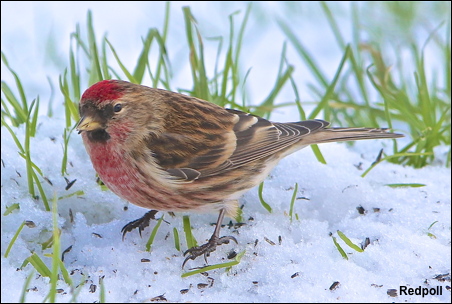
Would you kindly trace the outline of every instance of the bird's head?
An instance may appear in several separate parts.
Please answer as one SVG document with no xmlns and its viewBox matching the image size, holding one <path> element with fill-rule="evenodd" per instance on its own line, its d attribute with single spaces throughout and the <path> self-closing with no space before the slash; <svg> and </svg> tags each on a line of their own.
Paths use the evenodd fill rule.
<svg viewBox="0 0 452 304">
<path fill-rule="evenodd" d="M 141 134 L 146 134 L 143 129 L 148 129 L 156 126 L 151 122 L 158 120 L 154 118 L 160 114 L 159 108 L 160 100 L 154 89 L 120 80 L 105 80 L 96 83 L 86 90 L 82 96 L 79 105 L 80 119 L 76 127 L 79 133 L 86 132 L 88 140 L 96 142 L 104 142 L 112 138 L 124 141 L 131 137 L 137 132 L 141 132 Z"/>
</svg>

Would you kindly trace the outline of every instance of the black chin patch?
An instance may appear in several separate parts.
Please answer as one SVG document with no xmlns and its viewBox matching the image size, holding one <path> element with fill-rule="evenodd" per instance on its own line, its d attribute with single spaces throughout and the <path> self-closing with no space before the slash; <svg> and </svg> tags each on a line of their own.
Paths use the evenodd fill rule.
<svg viewBox="0 0 452 304">
<path fill-rule="evenodd" d="M 106 142 L 109 138 L 110 140 L 110 135 L 103 129 L 96 129 L 98 130 L 88 131 L 87 130 L 87 135 L 89 140 L 93 142 Z"/>
</svg>

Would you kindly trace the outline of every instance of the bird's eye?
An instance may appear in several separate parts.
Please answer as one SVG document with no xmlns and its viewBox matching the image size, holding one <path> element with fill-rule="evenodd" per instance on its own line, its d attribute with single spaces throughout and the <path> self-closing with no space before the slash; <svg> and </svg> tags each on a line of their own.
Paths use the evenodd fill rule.
<svg viewBox="0 0 452 304">
<path fill-rule="evenodd" d="M 122 109 L 122 104 L 120 103 L 116 103 L 118 104 L 114 105 L 114 111 L 115 113 L 119 113 Z"/>
</svg>

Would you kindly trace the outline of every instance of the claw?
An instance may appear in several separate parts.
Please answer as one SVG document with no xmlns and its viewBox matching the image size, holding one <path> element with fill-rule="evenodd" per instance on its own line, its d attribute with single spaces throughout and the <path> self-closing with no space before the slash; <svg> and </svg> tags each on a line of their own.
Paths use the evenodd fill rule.
<svg viewBox="0 0 452 304">
<path fill-rule="evenodd" d="M 182 269 L 183 269 L 186 263 L 190 258 L 191 257 L 187 257 L 184 261 L 182 265 Z"/>
<path fill-rule="evenodd" d="M 221 237 L 218 241 L 219 242 L 218 245 L 225 244 L 229 244 L 229 243 L 231 240 L 235 242 L 237 245 L 238 243 L 238 242 L 235 237 L 229 236 L 225 236 Z"/>
</svg>

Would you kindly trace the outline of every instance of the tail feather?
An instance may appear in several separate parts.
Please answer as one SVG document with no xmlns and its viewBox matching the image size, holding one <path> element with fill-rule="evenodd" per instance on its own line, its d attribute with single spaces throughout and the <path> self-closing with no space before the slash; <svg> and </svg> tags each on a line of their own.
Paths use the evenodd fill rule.
<svg viewBox="0 0 452 304">
<path fill-rule="evenodd" d="M 303 144 L 316 144 L 333 142 L 344 141 L 349 141 L 369 139 L 399 138 L 404 136 L 403 134 L 395 133 L 390 132 L 388 128 L 327 128 L 311 134 L 303 139 Z"/>
</svg>

